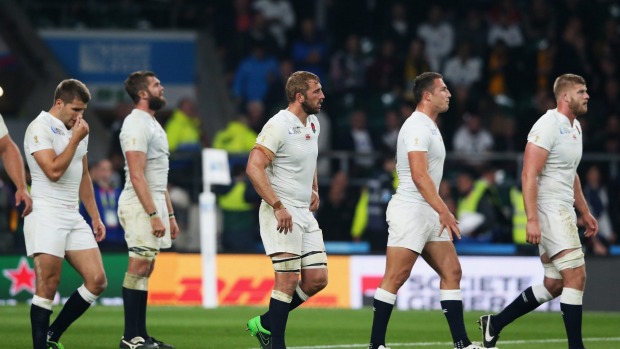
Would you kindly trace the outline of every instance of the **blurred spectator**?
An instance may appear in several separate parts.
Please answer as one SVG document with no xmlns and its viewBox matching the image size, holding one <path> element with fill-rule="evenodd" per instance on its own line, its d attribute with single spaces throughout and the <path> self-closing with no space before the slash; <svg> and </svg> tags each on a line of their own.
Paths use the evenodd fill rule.
<svg viewBox="0 0 620 349">
<path fill-rule="evenodd" d="M 495 181 L 496 172 L 494 168 L 485 168 L 481 178 L 474 181 L 473 175 L 465 171 L 459 174 L 457 180 L 458 199 L 457 212 L 457 218 L 460 223 L 461 232 L 464 237 L 469 237 L 481 242 L 504 242 L 513 240 L 510 235 L 511 227 Z"/>
<path fill-rule="evenodd" d="M 508 89 L 509 71 L 514 68 L 512 63 L 506 43 L 498 39 L 492 46 L 487 61 L 486 70 L 488 82 L 488 87 L 487 92 L 494 97 L 508 94 Z"/>
<path fill-rule="evenodd" d="M 201 149 L 204 144 L 206 147 L 206 141 L 203 137 L 201 129 L 201 121 L 193 101 L 188 98 L 182 98 L 165 125 L 165 129 L 168 139 L 169 149 L 171 153 L 177 151 L 196 151 Z"/>
<path fill-rule="evenodd" d="M 404 59 L 405 97 L 409 100 L 413 100 L 413 87 L 415 79 L 417 76 L 425 72 L 431 71 L 430 64 L 425 55 L 425 42 L 418 38 L 417 38 L 410 41 L 408 49 Z M 410 112 L 407 117 L 412 114 Z"/>
<path fill-rule="evenodd" d="M 17 237 L 15 233 L 20 222 L 20 218 L 15 205 L 15 190 L 8 176 L 3 170 L 0 179 L 0 253 L 7 254 L 14 252 Z M 21 219 L 22 223 L 23 226 L 23 219 Z"/>
<path fill-rule="evenodd" d="M 320 123 L 320 129 L 321 133 L 318 142 L 318 148 L 319 154 L 323 154 L 333 149 L 332 144 L 332 122 L 329 115 L 322 110 L 317 114 L 318 119 Z M 329 157 L 319 156 L 317 162 L 317 175 L 320 177 L 331 177 L 331 160 Z"/>
<path fill-rule="evenodd" d="M 380 138 L 379 149 L 385 154 L 396 154 L 396 149 L 398 134 L 402 125 L 400 117 L 397 110 L 391 109 L 387 109 L 384 115 L 384 121 L 385 129 Z"/>
<path fill-rule="evenodd" d="M 600 168 L 594 164 L 588 170 L 585 177 L 585 183 L 583 183 L 583 193 L 592 214 L 598 221 L 599 230 L 598 234 L 591 238 L 587 242 L 588 250 L 595 255 L 604 256 L 609 254 L 609 247 L 617 242 L 617 232 L 612 223 L 610 211 L 610 196 L 607 188 L 602 182 Z"/>
<path fill-rule="evenodd" d="M 432 71 L 440 71 L 444 60 L 452 51 L 454 47 L 454 27 L 452 23 L 446 20 L 442 8 L 436 4 L 432 4 L 428 10 L 427 21 L 423 22 L 418 28 L 417 33 L 418 37 L 424 40 L 426 44 L 426 55 L 429 60 Z"/>
<path fill-rule="evenodd" d="M 488 40 L 488 30 L 486 23 L 480 10 L 474 7 L 468 7 L 466 11 L 466 15 L 458 25 L 456 32 L 457 41 L 458 43 L 466 41 L 471 44 L 471 51 L 474 56 L 486 57 L 488 49 L 487 38 Z"/>
<path fill-rule="evenodd" d="M 110 129 L 110 146 L 108 150 L 108 159 L 111 161 L 114 172 L 112 182 L 116 188 L 116 186 L 122 187 L 125 183 L 125 170 L 124 172 L 125 161 L 121 146 L 119 137 L 121 128 L 125 117 L 130 114 L 133 108 L 133 104 L 121 102 L 114 107 L 114 120 Z"/>
<path fill-rule="evenodd" d="M 217 149 L 222 149 L 233 154 L 249 154 L 255 144 L 257 136 L 257 133 L 248 126 L 247 116 L 238 113 L 237 117 L 229 122 L 224 130 L 219 131 L 214 135 L 213 147 Z"/>
<path fill-rule="evenodd" d="M 333 92 L 345 92 L 361 90 L 364 86 L 365 78 L 365 73 L 367 62 L 361 50 L 360 41 L 359 37 L 355 34 L 349 34 L 346 38 L 343 48 L 335 52 L 332 56 L 330 64 L 330 75 Z"/>
<path fill-rule="evenodd" d="M 289 104 L 286 96 L 285 89 L 286 83 L 288 79 L 294 71 L 294 65 L 292 60 L 284 58 L 279 62 L 279 73 L 278 77 L 270 82 L 264 104 L 265 108 L 266 114 L 271 115 L 275 114 L 285 106 Z"/>
<path fill-rule="evenodd" d="M 325 80 L 327 66 L 329 61 L 329 54 L 325 40 L 319 32 L 317 28 L 314 19 L 310 18 L 304 18 L 300 24 L 300 37 L 292 43 L 291 57 L 295 63 L 296 70 L 303 70 L 311 72 L 317 75 L 321 80 Z"/>
<path fill-rule="evenodd" d="M 511 117 L 501 117 L 500 133 L 495 137 L 494 144 L 494 151 L 499 152 L 522 152 L 525 147 L 525 142 L 521 139 L 517 139 L 517 124 L 515 119 Z"/>
<path fill-rule="evenodd" d="M 355 210 L 355 214 L 353 219 L 352 234 L 354 240 L 358 241 L 362 239 L 369 242 L 373 252 L 384 251 L 387 245 L 388 227 L 386 220 L 386 212 L 388 203 L 392 196 L 395 192 L 398 182 L 396 171 L 396 159 L 393 153 L 383 159 L 382 167 L 374 173 L 362 188 Z"/>
<path fill-rule="evenodd" d="M 488 34 L 488 42 L 490 46 L 494 45 L 497 41 L 503 41 L 508 47 L 513 48 L 521 47 L 524 41 L 520 26 L 518 21 L 511 21 L 507 14 L 503 13 L 499 13 L 498 16 L 497 21 L 491 21 Z"/>
<path fill-rule="evenodd" d="M 482 121 L 479 115 L 473 112 L 463 114 L 463 124 L 456 131 L 453 141 L 453 150 L 458 154 L 465 156 L 464 162 L 473 165 L 478 165 L 482 163 L 480 160 L 480 156 L 488 153 L 493 150 L 494 143 L 493 138 L 490 132 L 482 126 Z"/>
<path fill-rule="evenodd" d="M 397 52 L 404 52 L 411 38 L 415 36 L 415 29 L 409 22 L 409 17 L 407 8 L 405 3 L 399 1 L 394 3 L 393 3 L 389 11 L 387 22 L 383 31 L 382 38 L 387 38 L 392 40 L 395 44 Z"/>
<path fill-rule="evenodd" d="M 355 176 L 362 176 L 368 173 L 372 169 L 376 162 L 373 153 L 377 150 L 374 138 L 367 126 L 367 119 L 366 112 L 360 108 L 352 112 L 349 119 L 350 127 L 345 129 L 336 140 L 336 145 L 337 149 L 354 152 L 353 159 L 352 168 L 350 173 Z"/>
<path fill-rule="evenodd" d="M 259 42 L 255 42 L 251 55 L 243 60 L 237 70 L 233 85 L 233 94 L 239 106 L 248 101 L 263 100 L 267 93 L 269 84 L 277 78 L 279 72 L 278 61 L 272 56 L 267 53 L 263 43 Z"/>
<path fill-rule="evenodd" d="M 284 49 L 287 43 L 287 37 L 288 31 L 292 29 L 296 22 L 295 12 L 294 12 L 289 0 L 256 0 L 253 5 L 255 9 L 263 15 L 267 22 L 270 31 L 276 39 L 280 49 Z"/>
<path fill-rule="evenodd" d="M 591 60 L 587 51 L 587 45 L 586 38 L 583 32 L 583 23 L 578 17 L 573 17 L 568 22 L 562 34 L 561 40 L 559 44 L 555 62 L 555 71 L 554 75 L 558 76 L 565 73 L 570 73 L 579 75 L 590 81 L 592 71 Z"/>
<path fill-rule="evenodd" d="M 367 68 L 366 77 L 366 83 L 368 87 L 374 91 L 386 92 L 391 90 L 396 87 L 402 88 L 402 61 L 398 58 L 394 42 L 390 39 L 384 39 L 380 45 L 380 51 Z"/>
<path fill-rule="evenodd" d="M 260 240 L 257 228 L 258 224 L 257 219 L 257 206 L 260 201 L 260 198 L 251 185 L 245 173 L 245 167 L 242 165 L 237 165 L 232 167 L 232 183 L 227 186 L 218 185 L 213 187 L 213 192 L 218 195 L 218 207 L 221 209 L 223 217 L 222 245 L 224 252 L 254 252 Z"/>
<path fill-rule="evenodd" d="M 451 181 L 446 179 L 442 179 L 438 189 L 438 193 L 448 208 L 451 213 L 456 216 L 457 212 L 457 205 L 455 200 Z"/>
<path fill-rule="evenodd" d="M 555 13 L 552 8 L 548 3 L 547 0 L 531 0 L 525 13 L 524 24 L 524 30 L 526 38 L 531 41 L 548 40 L 555 38 L 555 33 L 557 22 Z"/>
<path fill-rule="evenodd" d="M 120 224 L 117 211 L 118 211 L 117 202 L 123 187 L 113 183 L 113 177 L 114 173 L 111 160 L 106 159 L 102 159 L 91 166 L 89 170 L 93 185 L 95 201 L 102 220 L 106 228 L 106 236 L 105 240 L 99 243 L 103 250 L 110 250 L 121 251 L 126 249 L 126 245 L 123 228 Z M 92 227 L 92 223 L 91 219 L 82 203 L 80 203 L 80 212 L 88 224 Z"/>
<path fill-rule="evenodd" d="M 478 83 L 482 77 L 483 63 L 481 57 L 471 55 L 471 46 L 469 42 L 465 41 L 459 44 L 457 54 L 449 58 L 446 62 L 443 72 L 444 80 L 450 84 L 452 88 L 459 87 L 464 87 L 469 88 L 474 84 Z"/>
<path fill-rule="evenodd" d="M 245 107 L 248 119 L 248 126 L 258 134 L 262 129 L 267 120 L 265 114 L 265 107 L 263 102 L 258 100 L 254 100 L 246 103 Z"/>
<path fill-rule="evenodd" d="M 317 213 L 316 218 L 323 230 L 324 241 L 352 241 L 351 229 L 358 195 L 349 187 L 349 179 L 346 173 L 340 171 L 335 174 L 331 180 L 327 195 L 321 194 L 321 204 Z"/>
<path fill-rule="evenodd" d="M 259 12 L 254 12 L 250 26 L 242 37 L 241 47 L 239 47 L 239 57 L 244 57 L 251 53 L 251 49 L 257 45 L 262 45 L 267 53 L 268 54 L 274 54 L 282 52 L 276 39 L 267 27 L 267 22 L 263 14 Z"/>
</svg>

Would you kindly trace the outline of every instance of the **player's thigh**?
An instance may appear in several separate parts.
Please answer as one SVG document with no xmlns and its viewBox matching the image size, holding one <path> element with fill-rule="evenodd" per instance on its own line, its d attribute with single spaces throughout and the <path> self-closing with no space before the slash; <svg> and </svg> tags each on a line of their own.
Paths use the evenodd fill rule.
<svg viewBox="0 0 620 349">
<path fill-rule="evenodd" d="M 35 285 L 37 295 L 42 296 L 48 299 L 53 299 L 59 284 L 62 270 L 63 258 L 53 255 L 42 253 L 38 253 L 33 256 L 34 262 L 34 267 L 36 280 Z"/>
<path fill-rule="evenodd" d="M 293 231 L 286 234 L 277 230 L 277 220 L 274 215 L 272 207 L 263 202 L 260 206 L 259 211 L 259 217 L 260 233 L 264 248 L 267 255 L 273 255 L 277 253 L 290 253 L 299 256 L 302 254 L 302 246 L 304 230 L 300 223 L 299 218 L 295 216 L 295 211 L 291 209 L 289 212 L 292 216 L 293 224 Z"/>
<path fill-rule="evenodd" d="M 553 204 L 549 204 L 539 205 L 538 209 L 540 226 L 542 234 L 541 241 L 539 245 L 539 251 L 541 255 L 545 253 L 552 258 L 559 253 L 565 250 L 569 250 L 581 248 L 581 244 L 576 223 L 576 214 L 574 208 L 564 204 Z"/>
<path fill-rule="evenodd" d="M 119 220 L 125 232 L 125 238 L 129 251 L 130 256 L 149 258 L 153 258 L 158 254 L 160 249 L 171 246 L 167 241 L 170 240 L 169 223 L 167 219 L 163 219 L 164 224 L 168 223 L 165 236 L 160 239 L 152 234 L 152 230 L 150 218 L 143 208 L 141 204 L 133 204 L 119 204 Z M 160 211 L 161 205 L 157 205 Z"/>
<path fill-rule="evenodd" d="M 432 269 L 436 271 L 438 275 L 443 278 L 456 278 L 460 279 L 461 275 L 461 266 L 454 245 L 451 241 L 429 241 L 426 245 L 422 253 L 422 256 Z"/>
<path fill-rule="evenodd" d="M 43 207 L 38 204 L 33 210 L 24 220 L 24 233 L 27 256 L 31 257 L 37 254 L 47 254 L 63 258 L 65 254 L 66 244 L 66 238 L 70 231 L 70 226 L 62 216 L 64 216 L 60 210 L 48 207 Z"/>
<path fill-rule="evenodd" d="M 98 285 L 105 285 L 107 281 L 101 254 L 99 248 L 90 248 L 92 249 L 74 250 L 66 251 L 66 258 L 69 263 L 82 277 L 87 285 L 89 284 Z"/>
<path fill-rule="evenodd" d="M 449 241 L 449 237 L 446 233 L 441 236 L 436 236 L 439 232 L 439 221 L 437 215 L 430 206 L 421 204 L 392 199 L 388 205 L 386 216 L 388 224 L 388 247 L 400 247 L 409 249 L 420 254 L 428 241 L 433 241 L 437 240 L 444 241 Z"/>
</svg>

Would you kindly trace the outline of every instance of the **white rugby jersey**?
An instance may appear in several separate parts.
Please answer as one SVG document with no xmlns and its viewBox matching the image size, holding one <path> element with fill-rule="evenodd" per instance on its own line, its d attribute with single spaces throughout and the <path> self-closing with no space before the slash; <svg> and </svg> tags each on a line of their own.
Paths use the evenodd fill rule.
<svg viewBox="0 0 620 349">
<path fill-rule="evenodd" d="M 139 202 L 131 181 L 130 174 L 125 155 L 127 151 L 139 151 L 146 154 L 145 176 L 150 193 L 162 193 L 166 191 L 169 168 L 169 147 L 166 133 L 162 127 L 153 116 L 146 112 L 138 109 L 134 109 L 124 120 L 119 137 L 122 150 L 125 157 L 125 168 L 126 180 L 124 188 L 121 194 L 123 201 L 132 201 Z"/>
<path fill-rule="evenodd" d="M 29 125 L 26 131 L 24 139 L 24 151 L 31 174 L 32 182 L 30 195 L 34 201 L 54 205 L 77 205 L 79 198 L 79 187 L 82 179 L 83 169 L 83 159 L 87 152 L 89 135 L 81 140 L 70 164 L 58 181 L 51 181 L 45 174 L 33 156 L 35 152 L 47 149 L 53 149 L 56 155 L 61 154 L 67 147 L 72 136 L 72 130 L 68 130 L 63 122 L 47 112 L 43 111 Z"/>
<path fill-rule="evenodd" d="M 542 171 L 537 178 L 538 190 L 538 203 L 549 202 L 560 202 L 574 205 L 574 182 L 577 168 L 582 157 L 582 133 L 579 121 L 575 119 L 572 126 L 568 118 L 554 109 L 541 116 L 532 128 L 528 136 L 528 141 L 548 151 L 549 155 Z"/>
<path fill-rule="evenodd" d="M 399 180 L 399 184 L 395 196 L 399 199 L 409 202 L 427 203 L 413 182 L 408 156 L 408 152 L 417 151 L 427 152 L 428 170 L 430 176 L 438 191 L 443 174 L 443 170 L 446 152 L 441 134 L 435 122 L 427 115 L 416 110 L 404 123 L 399 132 L 397 144 L 396 165 Z"/>
<path fill-rule="evenodd" d="M 287 110 L 281 110 L 266 123 L 257 138 L 256 143 L 266 147 L 274 153 L 275 157 L 266 170 L 270 184 L 280 200 L 286 205 L 297 207 L 309 207 L 311 201 L 312 185 L 317 162 L 318 150 L 318 139 L 320 132 L 320 126 L 316 115 L 309 115 L 304 126 L 297 116 Z"/>
<path fill-rule="evenodd" d="M 8 130 L 4 122 L 2 115 L 0 113 L 0 138 L 2 138 L 8 134 Z"/>
</svg>

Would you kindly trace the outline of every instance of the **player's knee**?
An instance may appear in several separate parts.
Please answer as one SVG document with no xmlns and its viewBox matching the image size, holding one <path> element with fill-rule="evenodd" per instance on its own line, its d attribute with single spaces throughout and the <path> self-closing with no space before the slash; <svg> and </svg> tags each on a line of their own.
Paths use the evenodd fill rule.
<svg viewBox="0 0 620 349">
<path fill-rule="evenodd" d="M 445 272 L 440 276 L 442 277 L 444 282 L 453 283 L 459 283 L 462 277 L 462 270 L 459 264 L 446 268 Z"/>
<path fill-rule="evenodd" d="M 400 289 L 408 279 L 410 276 L 411 271 L 403 269 L 393 273 L 388 273 L 384 276 L 384 280 L 388 282 L 390 285 L 396 289 Z"/>
<path fill-rule="evenodd" d="M 315 278 L 312 282 L 311 290 L 312 294 L 315 294 L 322 290 L 327 286 L 328 282 L 327 274 L 326 274 Z"/>
<path fill-rule="evenodd" d="M 107 278 L 105 274 L 95 278 L 92 290 L 92 293 L 96 295 L 100 295 L 107 288 L 108 284 Z"/>
<path fill-rule="evenodd" d="M 563 285 L 564 284 L 562 279 L 557 279 L 545 277 L 544 280 L 543 284 L 547 291 L 551 294 L 553 298 L 557 297 L 562 293 Z"/>
</svg>

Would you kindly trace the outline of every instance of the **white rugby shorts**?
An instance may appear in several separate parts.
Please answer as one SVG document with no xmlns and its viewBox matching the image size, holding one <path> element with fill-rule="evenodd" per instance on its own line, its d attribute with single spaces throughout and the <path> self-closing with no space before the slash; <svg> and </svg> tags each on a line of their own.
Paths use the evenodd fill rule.
<svg viewBox="0 0 620 349">
<path fill-rule="evenodd" d="M 119 221 L 125 232 L 125 239 L 127 243 L 130 255 L 138 255 L 144 257 L 154 257 L 158 254 L 160 249 L 166 249 L 172 247 L 172 241 L 170 233 L 170 225 L 165 197 L 162 193 L 161 195 L 154 195 L 153 198 L 158 213 L 161 218 L 166 230 L 164 236 L 159 238 L 152 234 L 151 220 L 148 214 L 140 203 L 119 201 L 118 210 Z M 132 250 L 143 251 L 139 253 L 132 253 Z"/>
<path fill-rule="evenodd" d="M 542 235 L 539 250 L 540 255 L 547 253 L 548 257 L 552 257 L 563 250 L 581 248 L 581 244 L 576 223 L 577 219 L 575 211 L 573 207 L 563 203 L 546 203 L 538 205 L 539 222 Z"/>
<path fill-rule="evenodd" d="M 409 249 L 421 255 L 426 243 L 432 241 L 450 241 L 450 237 L 446 229 L 439 237 L 440 226 L 438 214 L 427 204 L 407 202 L 393 197 L 388 204 L 386 214 L 386 218 L 388 225 L 388 247 L 401 247 Z"/>
<path fill-rule="evenodd" d="M 277 230 L 277 221 L 272 207 L 263 201 L 260 206 L 259 213 L 260 234 L 265 249 L 266 255 L 271 255 L 277 253 L 289 253 L 302 256 L 301 255 L 308 252 L 321 251 L 325 251 L 325 247 L 322 232 L 314 216 L 308 207 L 299 207 L 285 206 L 292 217 L 293 225 L 293 232 L 281 233 Z"/>
<path fill-rule="evenodd" d="M 24 233 L 27 256 L 31 258 L 34 254 L 41 253 L 48 254 L 64 258 L 65 251 L 90 249 L 99 247 L 98 246 L 91 228 L 80 214 L 77 205 L 71 206 L 47 205 L 38 203 L 34 203 L 32 212 L 24 219 Z"/>
</svg>

